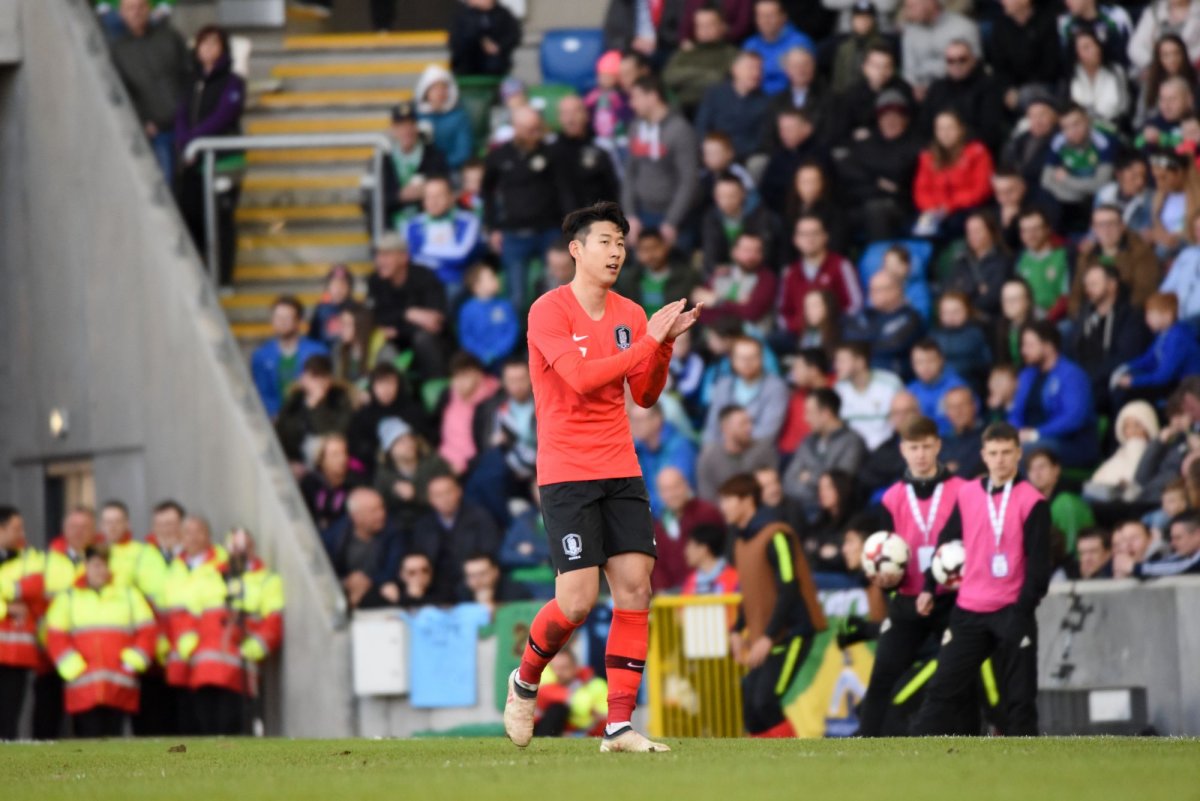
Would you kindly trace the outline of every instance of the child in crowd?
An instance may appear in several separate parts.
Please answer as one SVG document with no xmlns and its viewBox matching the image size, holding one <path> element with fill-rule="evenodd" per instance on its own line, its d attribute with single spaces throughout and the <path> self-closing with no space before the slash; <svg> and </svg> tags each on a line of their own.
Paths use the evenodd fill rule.
<svg viewBox="0 0 1200 801">
<path fill-rule="evenodd" d="M 1170 522 L 1178 515 L 1188 510 L 1189 506 L 1186 482 L 1183 478 L 1177 478 L 1170 482 L 1163 490 L 1159 508 L 1145 515 L 1141 520 L 1151 531 L 1156 540 L 1163 540 L 1167 539 Z"/>
<path fill-rule="evenodd" d="M 325 278 L 324 291 L 320 301 L 315 305 L 309 324 L 310 337 L 332 349 L 339 342 L 339 331 L 342 312 L 355 308 L 359 305 L 352 297 L 354 278 L 347 265 L 340 263 L 333 265 Z"/>
<path fill-rule="evenodd" d="M 461 187 L 457 199 L 457 204 L 460 209 L 474 213 L 478 217 L 482 218 L 483 212 L 482 184 L 485 170 L 483 161 L 477 158 L 473 158 L 464 163 L 461 174 Z"/>
<path fill-rule="evenodd" d="M 520 326 L 511 302 L 506 298 L 500 296 L 500 281 L 495 269 L 486 263 L 479 263 L 470 269 L 466 277 L 466 285 L 471 296 L 460 309 L 458 319 L 458 329 L 460 341 L 464 349 L 475 356 L 487 367 L 493 368 L 512 352 L 517 342 Z"/>
<path fill-rule="evenodd" d="M 628 124 L 632 118 L 632 112 L 627 99 L 618 84 L 622 54 L 616 50 L 609 50 L 599 59 L 596 66 L 597 86 L 588 93 L 584 100 L 591 118 L 593 132 L 597 138 L 616 144 L 625 137 Z"/>
<path fill-rule="evenodd" d="M 1178 300 L 1173 293 L 1156 293 L 1147 300 L 1145 310 L 1146 325 L 1155 335 L 1155 340 L 1149 349 L 1139 357 L 1117 369 L 1111 382 L 1115 388 L 1145 392 L 1169 389 L 1183 377 L 1200 373 L 1200 348 L 1193 327 L 1178 320 Z"/>
</svg>

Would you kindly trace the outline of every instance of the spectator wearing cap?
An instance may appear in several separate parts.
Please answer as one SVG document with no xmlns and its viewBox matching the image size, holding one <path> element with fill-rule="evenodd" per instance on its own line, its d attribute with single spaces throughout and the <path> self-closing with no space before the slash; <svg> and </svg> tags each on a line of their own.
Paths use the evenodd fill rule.
<svg viewBox="0 0 1200 801">
<path fill-rule="evenodd" d="M 1070 306 L 1072 313 L 1078 313 L 1082 303 L 1083 293 L 1082 281 L 1087 267 L 1095 263 L 1110 265 L 1115 268 L 1133 306 L 1140 310 L 1150 295 L 1155 292 L 1162 277 L 1161 266 L 1148 242 L 1126 226 L 1119 208 L 1114 206 L 1098 206 L 1092 212 L 1091 236 L 1082 243 L 1075 271 L 1076 277 L 1071 289 Z"/>
<path fill-rule="evenodd" d="M 521 42 L 522 30 L 520 22 L 506 6 L 497 0 L 469 0 L 463 3 L 458 3 L 450 23 L 449 40 L 451 70 L 457 75 L 506 75 L 512 68 L 512 53 Z"/>
<path fill-rule="evenodd" d="M 834 99 L 836 113 L 832 115 L 831 141 L 838 142 L 865 139 L 877 124 L 877 105 L 880 95 L 887 90 L 895 90 L 903 96 L 910 111 L 914 108 L 913 91 L 907 82 L 897 74 L 896 56 L 892 47 L 885 43 L 878 43 L 869 46 L 863 60 L 860 77 Z"/>
<path fill-rule="evenodd" d="M 789 401 L 787 386 L 781 377 L 764 371 L 762 343 L 752 337 L 742 336 L 734 341 L 730 355 L 732 374 L 717 380 L 712 389 L 708 415 L 703 434 L 704 443 L 717 443 L 721 438 L 719 411 L 729 405 L 739 405 L 753 418 L 753 438 L 775 441 L 784 423 Z"/>
<path fill-rule="evenodd" d="M 712 275 L 719 267 L 731 265 L 733 249 L 739 237 L 744 233 L 753 234 L 763 243 L 765 261 L 773 268 L 780 263 L 783 237 L 780 221 L 763 203 L 750 207 L 744 186 L 734 174 L 726 173 L 717 177 L 713 191 L 713 204 L 704 215 L 701 224 L 701 237 L 703 256 L 703 269 L 707 275 Z"/>
<path fill-rule="evenodd" d="M 716 3 L 711 0 L 684 0 L 683 12 L 680 17 L 680 33 L 681 51 L 687 49 L 689 45 L 699 46 L 704 38 L 700 30 L 701 24 L 699 15 L 706 12 L 722 22 L 722 39 L 732 45 L 739 44 L 754 32 L 754 0 L 720 0 Z"/>
<path fill-rule="evenodd" d="M 120 0 L 120 15 L 127 31 L 111 44 L 111 58 L 118 74 L 127 91 L 138 119 L 168 185 L 174 185 L 177 144 L 174 140 L 176 114 L 185 96 L 190 60 L 185 40 L 167 19 L 152 21 L 149 0 Z"/>
<path fill-rule="evenodd" d="M 353 412 L 353 401 L 347 388 L 335 382 L 332 373 L 332 363 L 327 355 L 320 354 L 308 357 L 296 384 L 286 398 L 275 423 L 276 432 L 288 460 L 295 465 L 311 463 L 314 447 L 324 435 L 336 433 L 344 434 L 348 429 Z"/>
<path fill-rule="evenodd" d="M 1060 131 L 1051 141 L 1049 154 L 1042 172 L 1041 183 L 1044 190 L 1058 202 L 1062 213 L 1062 229 L 1067 233 L 1078 234 L 1086 231 L 1090 221 L 1093 197 L 1113 176 L 1117 145 L 1113 138 L 1093 125 L 1086 110 L 1073 102 L 1064 109 L 1059 121 Z"/>
<path fill-rule="evenodd" d="M 1073 34 L 1071 44 L 1075 54 L 1075 65 L 1072 75 L 1065 82 L 1071 100 L 1085 108 L 1091 118 L 1115 128 L 1123 125 L 1128 119 L 1132 106 L 1128 79 L 1121 65 L 1109 62 L 1105 57 L 1102 46 L 1092 31 L 1082 28 Z"/>
<path fill-rule="evenodd" d="M 945 75 L 931 82 L 923 104 L 923 132 L 927 135 L 932 134 L 932 122 L 941 111 L 950 110 L 957 112 L 972 134 L 986 144 L 993 153 L 998 153 L 1005 138 L 1007 127 L 1006 111 L 1003 101 L 1003 89 L 979 59 L 973 43 L 965 39 L 954 39 L 944 49 Z"/>
<path fill-rule="evenodd" d="M 325 346 L 304 336 L 301 327 L 304 308 L 294 296 L 284 295 L 273 301 L 271 312 L 271 324 L 274 337 L 257 348 L 251 358 L 251 371 L 255 385 L 269 417 L 273 419 L 278 415 L 284 398 L 303 367 L 312 356 L 329 353 Z"/>
<path fill-rule="evenodd" d="M 450 170 L 459 170 L 473 154 L 475 146 L 470 121 L 466 111 L 459 102 L 459 91 L 453 75 L 441 65 L 431 64 L 423 72 L 418 81 L 415 94 L 419 124 L 428 130 L 430 139 L 444 155 Z"/>
<path fill-rule="evenodd" d="M 830 99 L 824 85 L 817 77 L 817 64 L 813 53 L 806 48 L 795 47 L 784 53 L 782 65 L 789 84 L 783 90 L 771 97 L 769 104 L 769 117 L 773 121 L 785 110 L 795 109 L 804 111 L 820 133 L 819 139 L 826 139 L 827 115 Z"/>
<path fill-rule="evenodd" d="M 424 196 L 424 182 L 428 177 L 449 174 L 449 167 L 445 156 L 436 144 L 424 141 L 418 127 L 418 116 L 416 104 L 406 101 L 392 108 L 389 135 L 394 145 L 385 155 L 382 190 L 385 219 L 392 228 L 399 229 L 404 219 L 418 212 Z"/>
<path fill-rule="evenodd" d="M 911 187 L 921 149 L 921 142 L 911 123 L 911 107 L 907 96 L 897 89 L 885 89 L 875 100 L 876 123 L 865 137 L 857 139 L 849 147 L 848 155 L 837 162 L 841 188 L 851 207 L 851 227 L 863 232 L 864 239 L 869 242 L 895 238 L 903 233 L 912 215 Z"/>
<path fill-rule="evenodd" d="M 423 377 L 442 377 L 445 373 L 445 347 L 443 338 L 448 307 L 445 287 L 433 272 L 424 267 L 411 264 L 407 243 L 398 235 L 390 233 L 380 237 L 375 246 L 374 271 L 368 280 L 368 302 L 379 330 L 393 346 L 402 351 L 412 350 L 415 370 Z"/>
<path fill-rule="evenodd" d="M 339 263 L 332 266 L 326 276 L 320 301 L 314 307 L 307 327 L 313 339 L 332 349 L 339 343 L 341 313 L 359 308 L 360 304 L 353 298 L 354 277 L 347 265 Z"/>
<path fill-rule="evenodd" d="M 436 438 L 437 429 L 431 424 L 422 405 L 412 397 L 404 378 L 392 364 L 384 362 L 377 365 L 370 373 L 367 384 L 368 394 L 366 403 L 355 412 L 348 430 L 348 437 L 351 455 L 364 467 L 368 476 L 372 475 L 381 453 L 382 439 L 379 427 L 385 419 L 392 418 L 399 419 L 428 441 Z"/>
<path fill-rule="evenodd" d="M 551 154 L 562 174 L 567 196 L 563 201 L 565 211 L 581 208 L 600 201 L 618 201 L 620 197 L 620 186 L 615 166 L 609 151 L 597 144 L 590 128 L 587 107 L 579 96 L 571 95 L 560 99 L 558 107 L 560 131 L 551 145 Z"/>
<path fill-rule="evenodd" d="M 419 516 L 428 511 L 427 494 L 429 481 L 435 476 L 451 472 L 450 465 L 434 451 L 427 440 L 418 434 L 402 418 L 390 417 L 382 420 L 378 428 L 378 441 L 381 447 L 382 458 L 375 473 L 374 488 L 384 498 L 390 515 L 402 530 L 408 530 Z"/>
<path fill-rule="evenodd" d="M 569 198 L 563 173 L 544 139 L 544 126 L 540 114 L 532 108 L 521 108 L 513 116 L 514 134 L 513 140 L 490 152 L 486 160 L 482 191 L 484 202 L 484 223 L 489 230 L 491 247 L 500 257 L 508 295 L 516 310 L 524 309 L 529 262 L 542 255 L 559 233 L 558 228 Z"/>
<path fill-rule="evenodd" d="M 1089 375 L 1098 411 L 1111 412 L 1109 385 L 1114 372 L 1119 366 L 1136 358 L 1148 345 L 1150 336 L 1137 309 L 1132 306 L 1121 287 L 1119 275 L 1113 266 L 1097 262 L 1083 266 L 1082 283 L 1083 301 L 1072 321 L 1066 351 Z"/>
<path fill-rule="evenodd" d="M 946 75 L 945 53 L 948 46 L 955 41 L 964 41 L 974 55 L 982 52 L 978 28 L 974 22 L 958 13 L 945 9 L 940 0 L 904 0 L 901 42 L 905 78 L 913 87 L 918 99 L 923 99 L 932 83 Z"/>
<path fill-rule="evenodd" d="M 655 78 L 641 78 L 636 81 L 630 92 L 630 101 L 637 118 L 633 128 L 626 165 L 621 204 L 630 224 L 630 238 L 635 244 L 642 227 L 657 227 L 668 246 L 689 245 L 687 234 L 680 242 L 680 235 L 698 200 L 698 172 L 695 155 L 698 149 L 697 139 L 691 125 L 667 104 L 662 83 Z"/>
<path fill-rule="evenodd" d="M 762 58 L 763 74 L 762 88 L 770 96 L 787 89 L 789 82 L 783 67 L 783 57 L 792 49 L 798 47 L 814 52 L 815 46 L 811 38 L 797 29 L 789 22 L 782 0 L 756 0 L 754 10 L 756 33 L 744 42 L 743 49 L 757 53 Z"/>
<path fill-rule="evenodd" d="M 680 21 L 683 14 L 683 0 L 610 0 L 603 24 L 605 45 L 607 49 L 623 52 L 632 51 L 646 59 L 657 71 L 679 44 Z"/>
<path fill-rule="evenodd" d="M 453 190 L 448 177 L 439 175 L 428 178 L 424 183 L 421 213 L 410 218 L 404 227 L 404 236 L 408 246 L 412 262 L 433 271 L 446 288 L 448 297 L 453 299 L 460 293 L 464 274 L 469 266 L 480 254 L 482 247 L 480 219 L 470 212 L 455 207 Z"/>
<path fill-rule="evenodd" d="M 1054 324 L 1046 321 L 1025 324 L 1021 334 L 1021 354 L 1026 366 L 1019 374 L 1017 388 L 1008 422 L 1020 430 L 1020 439 L 1026 449 L 1046 448 L 1055 452 L 1067 467 L 1092 466 L 1098 461 L 1099 453 L 1094 402 L 1088 375 L 1080 366 L 1062 355 L 1060 334 Z"/>
<path fill-rule="evenodd" d="M 428 500 L 430 509 L 413 524 L 410 552 L 424 553 L 434 563 L 435 593 L 442 597 L 455 597 L 464 576 L 463 568 L 467 558 L 475 554 L 487 554 L 494 557 L 498 554 L 503 540 L 502 532 L 484 508 L 465 498 L 458 480 L 452 473 L 431 477 L 428 486 Z"/>
<path fill-rule="evenodd" d="M 730 78 L 708 88 L 696 113 L 695 126 L 697 135 L 702 137 L 714 131 L 726 134 L 734 144 L 736 159 L 743 161 L 759 153 L 763 147 L 763 130 L 769 116 L 770 100 L 762 88 L 764 66 L 761 55 L 753 51 L 744 50 L 737 55 L 730 69 Z"/>
<path fill-rule="evenodd" d="M 1032 0 L 1002 0 L 1003 15 L 993 16 L 993 29 L 988 39 L 986 59 L 994 77 L 1004 94 L 1004 104 L 1012 112 L 1019 110 L 1021 92 L 1033 86 L 1052 87 L 1060 80 L 1060 46 L 1053 12 Z"/>
<path fill-rule="evenodd" d="M 1064 62 L 1073 66 L 1074 54 L 1071 44 L 1074 34 L 1081 29 L 1091 31 L 1102 45 L 1108 62 L 1123 65 L 1128 65 L 1127 46 L 1133 27 L 1128 13 L 1119 5 L 1102 4 L 1097 0 L 1064 0 L 1065 13 L 1059 15 L 1057 22 L 1060 45 L 1065 55 Z"/>
<path fill-rule="evenodd" d="M 831 91 L 836 94 L 844 93 L 860 78 L 863 64 L 868 53 L 873 46 L 891 46 L 887 38 L 881 32 L 875 3 L 870 0 L 856 0 L 849 9 L 849 19 L 848 32 L 836 46 L 831 73 Z M 825 0 L 824 5 L 828 8 L 843 4 L 845 0 Z M 892 5 L 889 1 L 889 12 Z"/>
<path fill-rule="evenodd" d="M 935 117 L 933 141 L 920 155 L 913 190 L 914 201 L 920 216 L 914 230 L 918 235 L 942 237 L 953 236 L 961 231 L 967 214 L 987 201 L 991 195 L 990 180 L 994 164 L 987 149 L 981 142 L 971 139 L 964 123 L 954 110 L 944 110 Z M 925 2 L 929 0 L 910 0 L 910 2 Z"/>
<path fill-rule="evenodd" d="M 1193 328 L 1178 319 L 1178 300 L 1173 294 L 1155 293 L 1145 303 L 1145 323 L 1155 337 L 1149 349 L 1138 357 L 1122 365 L 1113 379 L 1115 387 L 1158 399 L 1173 388 L 1185 376 L 1200 375 L 1200 348 Z"/>
<path fill-rule="evenodd" d="M 693 14 L 694 24 L 686 38 L 692 45 L 676 51 L 667 63 L 662 74 L 663 83 L 677 100 L 687 116 L 692 118 L 709 88 L 722 82 L 728 74 L 739 51 L 726 37 L 727 27 L 719 9 L 706 5 L 696 7 Z M 748 11 L 752 8 L 752 0 L 734 0 L 742 3 Z M 694 0 L 688 0 L 690 6 Z"/>
</svg>

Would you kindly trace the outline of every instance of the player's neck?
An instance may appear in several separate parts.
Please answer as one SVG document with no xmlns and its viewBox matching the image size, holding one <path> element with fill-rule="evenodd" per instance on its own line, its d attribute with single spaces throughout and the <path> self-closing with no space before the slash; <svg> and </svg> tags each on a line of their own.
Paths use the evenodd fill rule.
<svg viewBox="0 0 1200 801">
<path fill-rule="evenodd" d="M 572 291 L 580 305 L 589 316 L 597 320 L 602 317 L 605 311 L 608 288 L 588 282 L 577 273 L 570 285 Z"/>
<path fill-rule="evenodd" d="M 1011 481 L 1015 479 L 1016 474 L 1015 472 L 1004 474 L 993 472 L 989 472 L 989 480 L 992 488 L 1000 488 Z"/>
<path fill-rule="evenodd" d="M 935 479 L 938 474 L 938 469 L 936 465 L 932 469 L 923 472 L 919 472 L 910 466 L 909 468 L 909 472 L 912 478 L 916 481 L 929 481 Z"/>
</svg>

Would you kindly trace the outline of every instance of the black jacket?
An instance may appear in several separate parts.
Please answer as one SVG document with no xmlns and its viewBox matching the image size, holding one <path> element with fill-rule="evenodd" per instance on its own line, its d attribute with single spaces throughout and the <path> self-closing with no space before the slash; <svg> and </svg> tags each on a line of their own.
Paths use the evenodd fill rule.
<svg viewBox="0 0 1200 801">
<path fill-rule="evenodd" d="M 844 199 L 852 205 L 858 205 L 870 200 L 891 199 L 903 209 L 911 209 L 912 185 L 922 145 L 911 125 L 904 134 L 893 140 L 885 139 L 873 125 L 868 138 L 852 143 L 848 156 L 838 161 L 839 188 Z M 887 189 L 880 185 L 881 179 L 891 184 Z"/>
<path fill-rule="evenodd" d="M 667 266 L 667 276 L 662 288 L 661 304 L 657 303 L 652 305 L 660 306 L 671 300 L 690 297 L 692 291 L 699 283 L 699 276 L 688 263 L 682 260 L 678 253 L 673 251 L 670 256 Z M 644 295 L 642 280 L 646 272 L 644 266 L 633 260 L 626 263 L 619 276 L 615 289 L 619 294 L 642 305 L 647 305 L 647 299 Z"/>
<path fill-rule="evenodd" d="M 985 470 L 981 455 L 983 424 L 977 423 L 975 427 L 961 433 L 956 432 L 948 434 L 942 438 L 941 461 L 948 466 L 954 466 L 954 474 L 961 478 L 969 480 L 977 478 Z"/>
<path fill-rule="evenodd" d="M 471 7 L 465 3 L 455 3 L 457 9 L 450 26 L 449 43 L 451 54 L 451 70 L 457 75 L 484 75 L 505 76 L 512 68 L 512 53 L 521 42 L 522 34 L 521 22 L 501 3 L 496 3 L 492 9 L 486 11 Z M 500 51 L 495 55 L 487 55 L 480 44 L 486 36 L 498 45 Z"/>
<path fill-rule="evenodd" d="M 601 201 L 620 202 L 620 187 L 616 171 L 609 153 L 597 145 L 589 138 L 571 138 L 560 134 L 550 147 L 554 163 L 560 171 L 565 184 L 564 211 L 568 212 Z"/>
<path fill-rule="evenodd" d="M 320 436 L 332 433 L 344 433 L 348 428 L 353 411 L 353 403 L 347 390 L 335 383 L 317 406 L 311 408 L 307 406 L 303 390 L 296 388 L 286 398 L 275 423 L 276 432 L 285 454 L 290 461 L 302 461 L 304 441 L 311 436 Z"/>
<path fill-rule="evenodd" d="M 481 194 L 484 200 L 484 223 L 488 228 L 508 231 L 553 229 L 558 227 L 569 199 L 566 182 L 549 146 L 543 143 L 529 151 L 522 150 L 516 143 L 511 141 L 494 150 L 487 156 Z"/>
<path fill-rule="evenodd" d="M 1025 25 L 1019 25 L 1005 13 L 996 16 L 987 48 L 988 62 L 1001 89 L 1019 88 L 1029 84 L 1043 84 L 1047 87 L 1053 86 L 1060 78 L 1060 43 L 1054 14 L 1048 10 L 1037 9 Z"/>
<path fill-rule="evenodd" d="M 829 159 L 829 151 L 815 134 L 796 148 L 790 150 L 777 146 L 770 155 L 767 165 L 759 182 L 760 197 L 767 208 L 779 211 L 786 209 L 789 195 L 793 190 L 795 173 L 800 166 L 808 162 L 818 162 L 828 169 Z M 791 239 L 790 235 L 784 239 Z"/>
<path fill-rule="evenodd" d="M 385 156 L 385 162 L 383 170 L 382 195 L 384 200 L 385 223 L 389 225 L 396 214 L 409 211 L 419 211 L 420 203 L 404 203 L 398 198 L 404 186 L 400 182 L 396 161 L 393 153 L 389 151 Z M 438 147 L 431 143 L 424 143 L 421 161 L 418 166 L 417 173 L 427 178 L 433 176 L 448 176 L 450 171 L 444 155 Z"/>
<path fill-rule="evenodd" d="M 1000 311 L 1000 295 L 1002 286 L 1012 274 L 1013 263 L 1011 258 L 994 249 L 980 259 L 975 258 L 965 246 L 962 251 L 953 261 L 948 275 L 942 286 L 942 292 L 953 290 L 966 294 L 975 308 L 990 318 L 996 317 Z"/>
<path fill-rule="evenodd" d="M 862 129 L 873 130 L 876 125 L 876 117 L 875 104 L 878 96 L 882 91 L 893 90 L 898 91 L 906 98 L 909 108 L 913 110 L 917 108 L 911 87 L 900 76 L 896 75 L 884 85 L 880 92 L 875 92 L 864 79 L 858 81 L 843 93 L 837 96 L 834 101 L 837 111 L 830 131 L 831 141 L 837 145 L 846 145 L 851 142 L 854 131 Z"/>
<path fill-rule="evenodd" d="M 777 217 L 761 203 L 742 217 L 742 232 L 757 234 L 762 240 L 765 261 L 773 271 L 778 272 L 783 261 L 783 229 Z M 725 232 L 722 213 L 714 204 L 705 214 L 701 225 L 703 261 L 704 271 L 710 275 L 717 266 L 730 264 L 732 246 Z"/>
<path fill-rule="evenodd" d="M 1118 298 L 1110 314 L 1103 318 L 1096 315 L 1094 308 L 1090 303 L 1084 305 L 1074 322 L 1066 353 L 1088 373 L 1092 383 L 1093 395 L 1099 402 L 1109 399 L 1109 381 L 1113 372 L 1118 366 L 1136 358 L 1149 347 L 1151 335 L 1144 323 L 1143 315 L 1124 298 Z"/>
<path fill-rule="evenodd" d="M 622 51 L 628 50 L 635 37 L 636 31 L 636 12 L 637 0 L 610 0 L 603 24 L 604 39 L 606 49 Z M 660 20 L 656 30 L 656 36 L 659 48 L 670 51 L 675 49 L 679 42 L 680 21 L 683 11 L 684 0 L 664 0 Z"/>
<path fill-rule="evenodd" d="M 380 328 L 396 328 L 397 335 L 394 341 L 397 346 L 403 348 L 411 344 L 412 337 L 420 330 L 404 318 L 409 308 L 420 308 L 436 310 L 446 314 L 448 310 L 445 287 L 433 271 L 415 264 L 410 264 L 405 282 L 398 286 L 373 273 L 368 279 L 368 304 L 372 310 L 375 323 Z"/>
<path fill-rule="evenodd" d="M 432 444 L 437 444 L 439 430 L 430 421 L 422 405 L 408 394 L 403 384 L 397 398 L 390 404 L 385 406 L 372 397 L 371 401 L 354 413 L 348 429 L 347 436 L 351 455 L 363 464 L 368 476 L 373 476 L 381 446 L 378 437 L 378 428 L 381 421 L 390 417 L 399 418 L 409 425 L 415 432 Z"/>
<path fill-rule="evenodd" d="M 948 77 L 933 81 L 923 104 L 922 131 L 927 137 L 932 138 L 934 120 L 939 113 L 948 110 L 956 111 L 964 121 L 972 133 L 985 143 L 993 154 L 998 153 L 1005 140 L 1008 128 L 1003 97 L 1003 89 L 981 63 L 964 80 L 954 80 Z"/>
<path fill-rule="evenodd" d="M 474 553 L 487 553 L 497 557 L 504 536 L 493 519 L 483 508 L 465 499 L 450 529 L 444 528 L 437 512 L 431 511 L 417 520 L 413 526 L 410 551 L 426 554 L 434 564 L 435 582 L 439 596 L 455 597 L 463 579 L 463 562 Z"/>
<path fill-rule="evenodd" d="M 1050 145 L 1057 129 L 1047 137 L 1036 137 L 1027 131 L 1013 137 L 1004 145 L 1000 161 L 1019 171 L 1026 182 L 1028 198 L 1042 195 L 1041 188 L 1042 172 L 1050 153 Z"/>
</svg>

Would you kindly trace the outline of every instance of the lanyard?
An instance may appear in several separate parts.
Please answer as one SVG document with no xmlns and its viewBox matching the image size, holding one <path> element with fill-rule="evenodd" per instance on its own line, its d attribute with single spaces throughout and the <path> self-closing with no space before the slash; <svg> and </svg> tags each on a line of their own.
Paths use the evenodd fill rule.
<svg viewBox="0 0 1200 801">
<path fill-rule="evenodd" d="M 912 485 L 906 483 L 906 493 L 913 518 L 924 537 L 924 541 L 928 545 L 930 536 L 945 486 L 944 482 L 939 482 L 932 496 L 929 508 L 928 518 L 924 519 L 920 513 L 918 500 Z"/>
<path fill-rule="evenodd" d="M 989 477 L 986 499 L 991 526 L 994 534 L 996 551 L 999 552 L 1007 508 L 1009 503 L 1014 482 L 1010 479 L 1004 486 L 1000 508 L 998 512 L 993 504 L 992 497 L 993 486 Z"/>
</svg>

